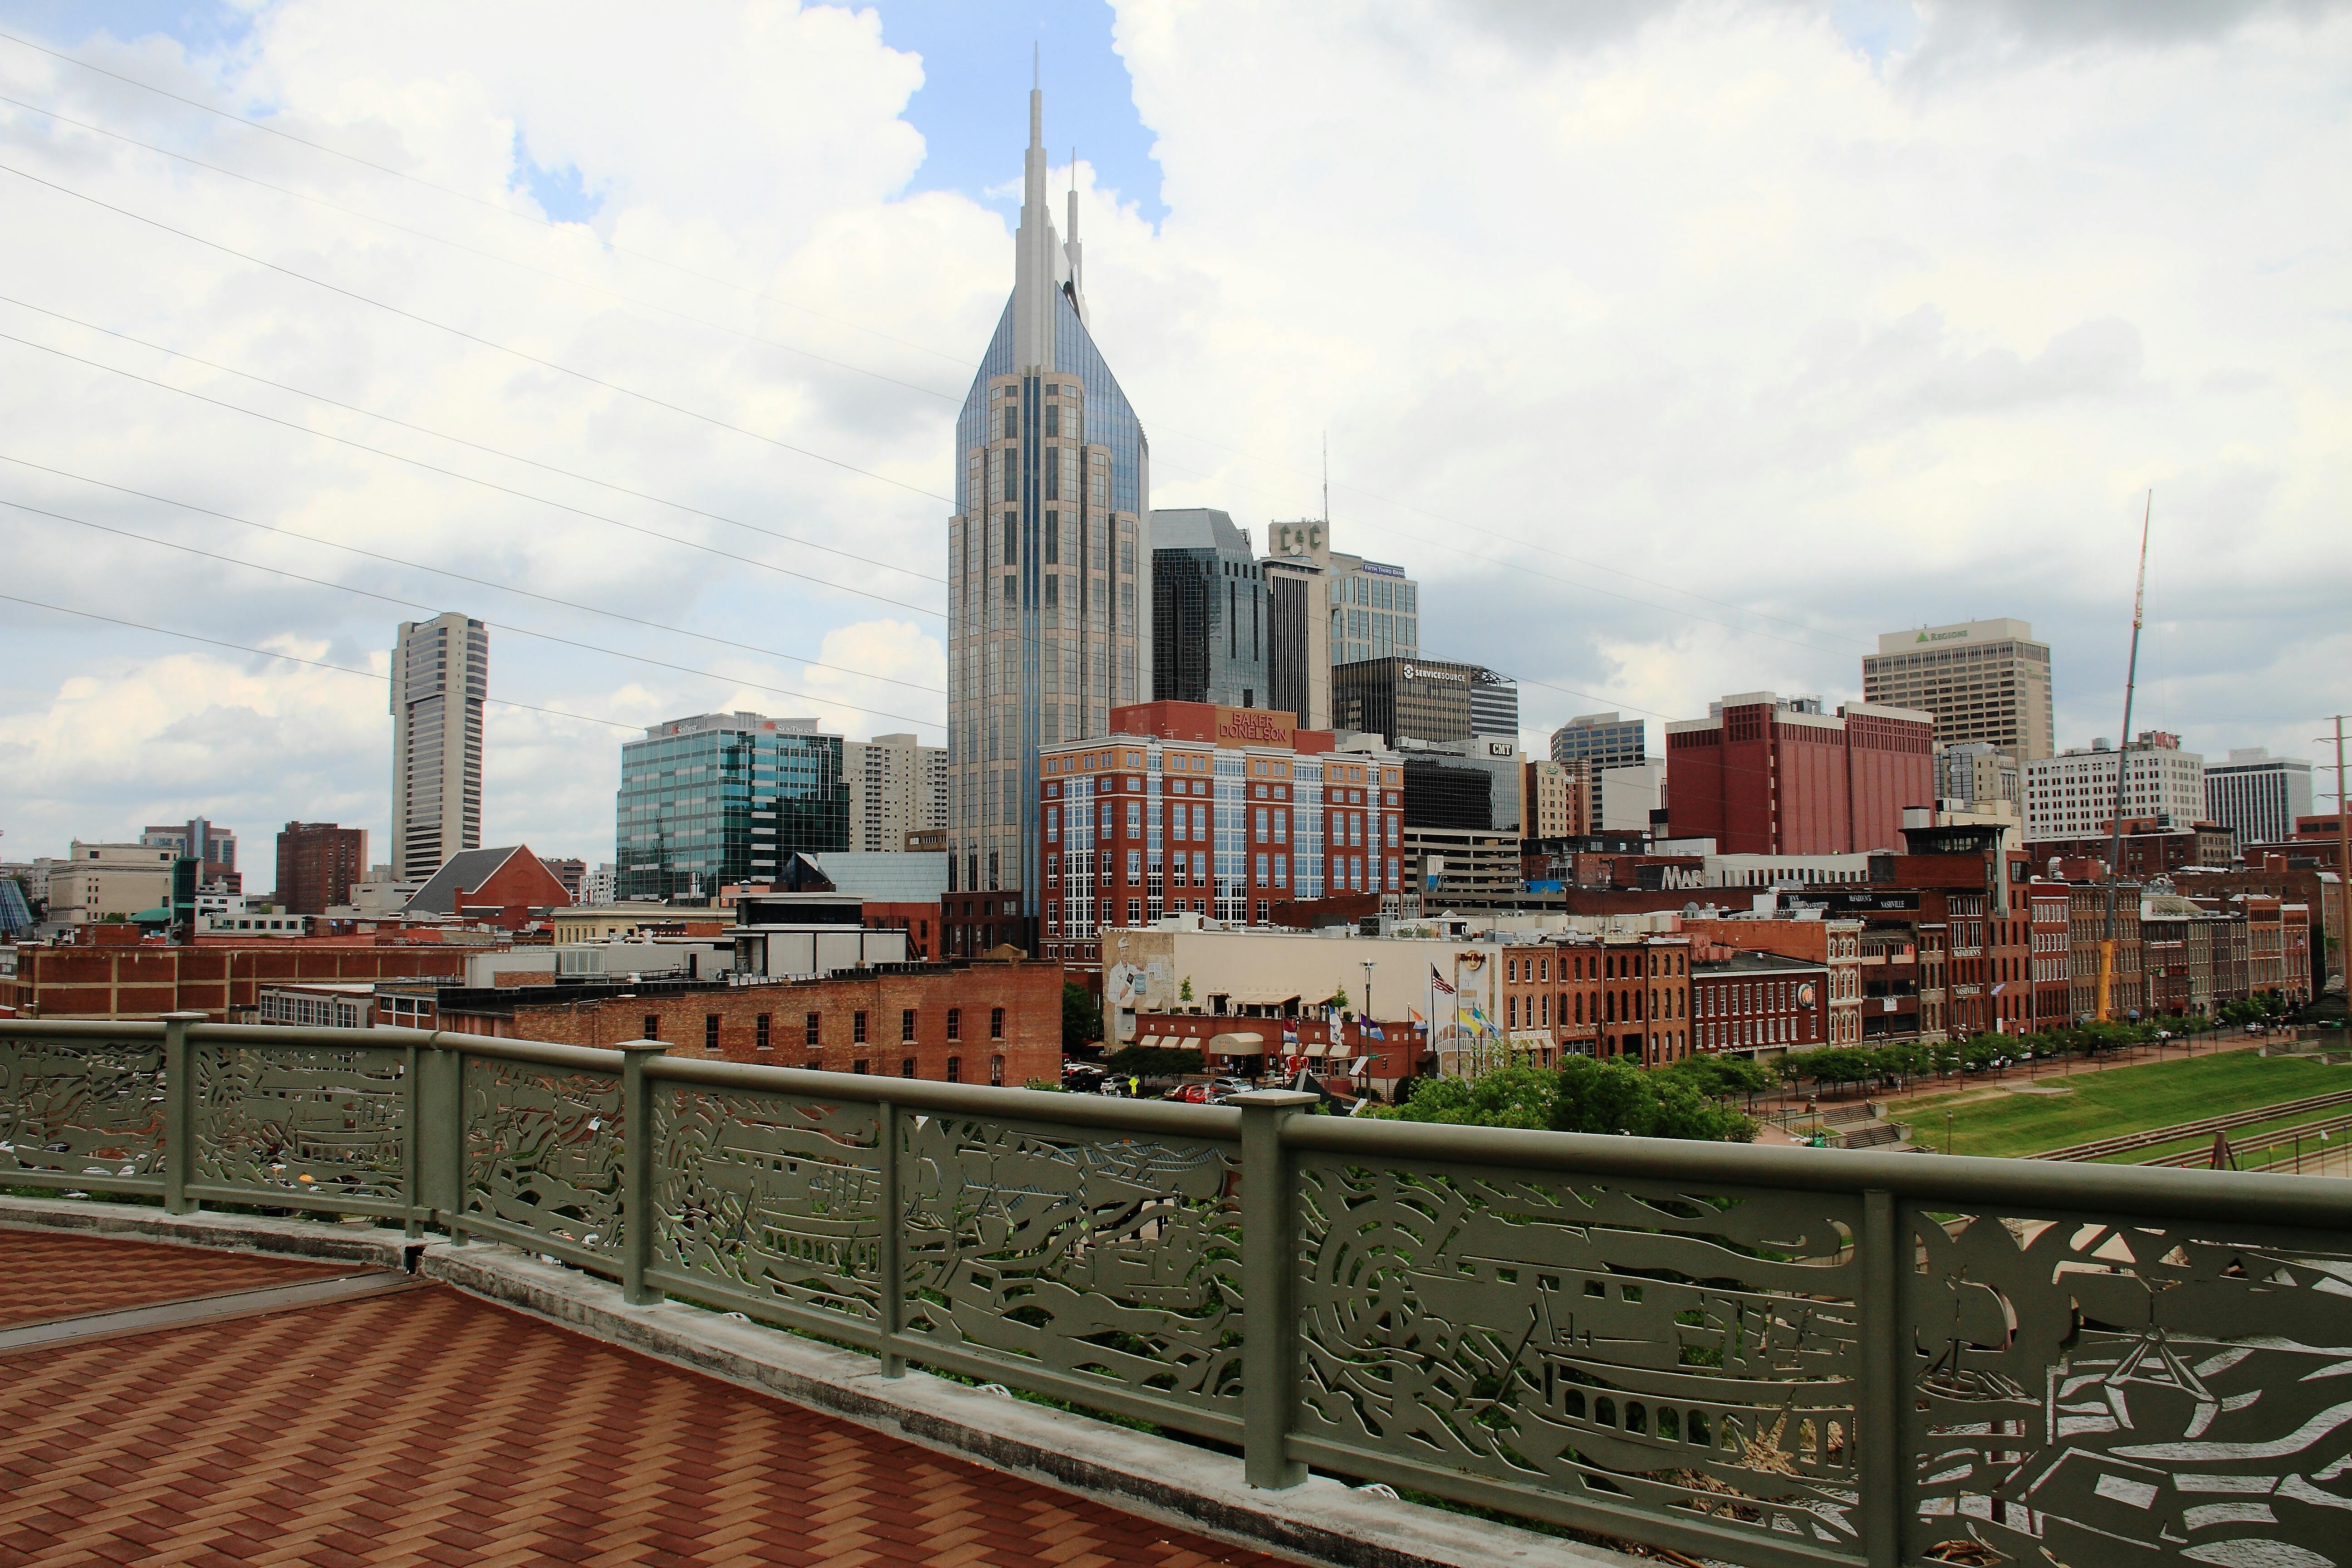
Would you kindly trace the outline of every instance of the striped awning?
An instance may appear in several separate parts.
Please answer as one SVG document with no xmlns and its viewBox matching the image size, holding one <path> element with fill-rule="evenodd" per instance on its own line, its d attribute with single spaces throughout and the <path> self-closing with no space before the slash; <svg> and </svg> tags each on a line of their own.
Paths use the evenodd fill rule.
<svg viewBox="0 0 2352 1568">
<path fill-rule="evenodd" d="M 1264 1055 L 1265 1045 L 1264 1037 L 1256 1032 L 1229 1032 L 1214 1036 L 1207 1043 L 1206 1049 L 1209 1054 L 1228 1058 Z"/>
</svg>

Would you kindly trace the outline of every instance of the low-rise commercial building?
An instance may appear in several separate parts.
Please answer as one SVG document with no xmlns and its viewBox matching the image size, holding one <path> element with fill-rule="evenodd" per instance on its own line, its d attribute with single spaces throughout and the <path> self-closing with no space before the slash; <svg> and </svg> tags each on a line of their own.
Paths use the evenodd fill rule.
<svg viewBox="0 0 2352 1568">
<path fill-rule="evenodd" d="M 2104 741 L 2026 763 L 2023 781 L 2025 838 L 2029 844 L 2091 839 L 2110 834 L 2117 816 L 2119 768 L 2123 770 L 2121 816 L 2127 822 L 2151 822 L 2160 829 L 2186 828 L 2206 817 L 2203 757 L 2179 750 L 2179 736 L 2149 730 L 2118 752 Z"/>
<path fill-rule="evenodd" d="M 183 852 L 172 847 L 125 843 L 88 843 L 75 840 L 64 862 L 52 862 L 47 882 L 47 923 L 79 927 L 112 919 L 121 920 L 167 904 L 171 899 L 173 864 Z"/>
<path fill-rule="evenodd" d="M 1830 1043 L 1829 966 L 1770 953 L 1697 951 L 1707 955 L 1696 957 L 1691 967 L 1692 1037 L 1696 1050 L 1764 1059 Z"/>
<path fill-rule="evenodd" d="M 588 983 L 575 985 L 442 989 L 434 994 L 439 1028 L 454 1032 L 598 1047 L 646 1038 L 665 1040 L 677 1054 L 842 1072 L 1016 1087 L 1031 1082 L 1060 1083 L 1062 966 L 1045 962 L 986 962 L 892 965 L 818 979 L 753 984 L 670 981 Z"/>
<path fill-rule="evenodd" d="M 215 1023 L 250 1016 L 263 986 L 290 983 L 361 982 L 415 977 L 452 982 L 464 976 L 468 948 L 439 942 L 392 942 L 364 937 L 251 938 L 199 937 L 193 946 L 139 941 L 128 927 L 100 927 L 103 941 L 74 945 L 26 944 L 13 948 L 15 973 L 0 976 L 0 1016 L 65 1018 L 152 1018 L 169 1012 L 198 1011 Z"/>
</svg>

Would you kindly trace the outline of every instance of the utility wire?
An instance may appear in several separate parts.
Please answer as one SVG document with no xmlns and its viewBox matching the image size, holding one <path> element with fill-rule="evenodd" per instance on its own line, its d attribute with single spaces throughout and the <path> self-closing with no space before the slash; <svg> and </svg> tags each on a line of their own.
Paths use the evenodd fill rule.
<svg viewBox="0 0 2352 1568">
<path fill-rule="evenodd" d="M 457 198 L 517 220 L 560 231 L 586 227 L 542 217 L 377 163 L 106 68 L 1 30 L 0 38 L 77 67 L 198 110 L 239 125 Z M 967 359 L 818 311 L 794 301 L 597 237 L 603 247 L 740 292 L 859 332 L 939 357 L 967 370 L 973 367 Z"/>
<path fill-rule="evenodd" d="M 769 562 L 627 522 L 295 422 L 233 404 L 15 335 L 0 331 L 0 340 L 29 348 L 313 437 L 344 446 L 597 521 L 647 537 L 718 556 L 759 569 L 937 618 L 944 618 L 946 612 L 804 574 Z"/>
<path fill-rule="evenodd" d="M 122 618 L 65 606 L 9 594 L 0 594 L 0 602 L 14 603 L 91 620 L 300 665 L 358 676 L 382 685 L 389 682 L 388 674 L 302 658 Z M 509 708 L 601 725 L 635 733 L 642 732 L 646 726 L 520 703 L 501 698 L 485 698 L 485 701 Z"/>
<path fill-rule="evenodd" d="M 562 468 L 399 418 L 163 345 L 0 293 L 0 301 L 86 330 L 268 387 L 556 475 L 739 528 L 804 548 L 913 576 L 943 586 L 947 580 L 902 565 L 840 549 Z"/>
<path fill-rule="evenodd" d="M 173 160 L 367 223 L 373 224 L 471 256 L 602 295 L 630 305 L 805 358 L 824 365 L 945 401 L 959 402 L 963 394 L 939 390 L 737 328 L 627 295 L 580 279 L 547 269 L 247 174 L 0 93 L 0 101 Z"/>
<path fill-rule="evenodd" d="M 697 639 L 732 650 L 757 653 L 798 663 L 805 667 L 905 687 L 929 694 L 946 695 L 940 689 L 845 667 L 834 666 L 738 639 L 714 636 L 394 556 L 82 475 L 0 452 L 0 461 L 187 511 L 411 570 L 418 571 L 569 609 Z"/>
<path fill-rule="evenodd" d="M 576 285 L 638 307 L 671 316 L 751 342 L 801 354 L 825 364 L 871 377 L 922 395 L 945 401 L 955 401 L 956 395 L 910 383 L 866 367 L 816 354 L 793 345 L 786 344 L 734 328 L 645 301 L 581 280 L 569 278 L 485 251 L 386 219 L 375 216 L 241 174 L 181 153 L 177 153 L 89 123 L 71 119 L 36 105 L 26 104 L 12 99 L 0 98 L 0 101 L 9 102 L 69 124 L 111 137 L 135 146 L 242 181 L 368 222 L 379 224 L 428 241 L 444 245 L 473 256 L 516 268 L 537 275 Z M 1830 637 L 1856 647 L 1865 647 L 1865 643 L 1835 632 L 1826 632 L 1805 622 L 1790 617 L 1778 616 L 1730 602 L 1719 600 L 1679 585 L 1644 577 L 1608 564 L 1576 556 L 1546 544 L 1440 512 L 1356 486 L 1343 482 L 1339 488 L 1345 492 L 1355 494 L 1381 504 L 1393 507 L 1423 516 L 1452 527 L 1466 528 L 1519 549 L 1553 556 L 1574 564 L 1685 596 L 1739 614 L 1789 626 L 1811 635 Z M 1789 646 L 1801 647 L 1817 653 L 1830 651 L 1811 643 L 1799 642 L 1784 637 L 1778 637 L 1752 627 L 1703 615 L 1675 605 L 1663 605 L 1634 595 L 1598 587 L 1589 583 L 1530 569 L 1522 563 L 1476 552 L 1463 551 L 1457 542 L 1450 541 L 1442 542 L 1389 524 L 1374 521 L 1366 523 L 1374 530 L 1434 548 L 1444 549 L 1456 555 L 1516 571 L 1529 573 L 1579 590 L 1656 610 L 1662 613 L 1682 616 L 1744 635 L 1764 637 Z M 1232 445 L 1171 426 L 1160 426 L 1161 432 L 1232 453 L 1246 463 L 1260 466 L 1273 466 L 1265 459 L 1253 457 L 1244 449 Z M 519 213 L 448 188 L 436 185 L 432 187 L 507 214 L 557 229 L 572 226 L 554 223 L 551 220 L 531 217 L 527 214 Z M 961 367 L 977 369 L 970 361 L 883 333 L 872 332 L 873 335 L 933 353 Z M 855 327 L 855 323 L 845 322 L 788 300 L 756 290 L 745 289 L 758 297 L 798 310 L 824 320 L 839 321 L 839 324 Z M 1162 457 L 1162 466 L 1171 468 L 1204 478 L 1208 477 L 1205 471 L 1171 461 Z M 240 117 L 224 114 L 227 117 L 252 128 L 281 135 L 287 134 Z M 317 143 L 306 142 L 299 138 L 288 138 L 338 156 L 349 156 Z M 367 167 L 399 175 L 398 172 L 381 165 L 367 163 Z M 705 274 L 691 273 L 730 287 L 740 287 Z M 184 99 L 176 100 L 201 108 L 206 108 L 208 112 L 225 113 Z M 10 37 L 9 34 L 0 34 L 0 37 Z M 366 160 L 352 160 L 365 164 Z M 131 85 L 143 86 L 147 85 L 134 82 Z M 178 98 L 166 92 L 163 96 Z M 402 178 L 415 178 L 401 174 Z M 70 57 L 59 56 L 58 58 L 70 59 Z M 870 328 L 856 330 L 870 331 Z M 648 256 L 646 259 L 659 260 Z M 24 42 L 13 37 L 11 41 Z M 70 61 L 76 65 L 83 62 Z M 160 92 L 159 89 L 149 89 Z"/>
<path fill-rule="evenodd" d="M 0 171 L 205 247 L 493 351 L 730 432 L 952 506 L 954 500 L 916 485 L 781 439 L 485 337 L 324 280 L 291 268 L 259 258 L 3 163 Z"/>
<path fill-rule="evenodd" d="M 446 607 L 316 577 L 87 520 L 0 498 L 0 506 L 262 573 L 406 607 L 441 614 Z M 695 676 L 739 688 L 747 688 L 818 704 L 831 703 L 878 717 L 941 729 L 943 721 L 923 719 L 875 709 L 674 663 L 503 622 L 485 622 L 502 632 Z"/>
</svg>

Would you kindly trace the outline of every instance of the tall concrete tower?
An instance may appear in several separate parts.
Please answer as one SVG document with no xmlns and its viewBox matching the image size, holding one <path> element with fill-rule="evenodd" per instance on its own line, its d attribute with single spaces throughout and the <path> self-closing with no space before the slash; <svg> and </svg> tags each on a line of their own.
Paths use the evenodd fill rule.
<svg viewBox="0 0 2352 1568">
<path fill-rule="evenodd" d="M 950 943 L 966 952 L 1009 941 L 1034 950 L 1039 880 L 1037 761 L 1039 746 L 1107 733 L 1110 708 L 1151 696 L 1148 445 L 1142 427 L 1089 333 L 1074 185 L 1068 200 L 1069 239 L 1060 240 L 1050 219 L 1040 92 L 1033 89 L 1013 289 L 957 425 L 957 512 L 949 522 L 950 632 L 949 775 Z"/>
<path fill-rule="evenodd" d="M 483 712 L 487 686 L 488 637 L 485 624 L 452 612 L 425 622 L 402 622 L 393 657 L 390 689 L 394 728 L 391 829 L 394 879 L 422 882 L 432 877 L 450 856 L 481 847 Z"/>
</svg>

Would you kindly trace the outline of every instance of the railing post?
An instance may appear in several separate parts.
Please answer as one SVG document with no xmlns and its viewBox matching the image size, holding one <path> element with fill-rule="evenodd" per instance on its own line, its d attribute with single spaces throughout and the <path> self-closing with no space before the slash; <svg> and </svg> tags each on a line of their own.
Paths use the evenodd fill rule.
<svg viewBox="0 0 2352 1568">
<path fill-rule="evenodd" d="M 194 1213 L 199 1205 L 185 1193 L 192 1176 L 195 1116 L 194 1069 L 188 1032 L 192 1024 L 205 1021 L 207 1016 L 199 1010 L 161 1014 L 164 1027 L 164 1126 L 163 1193 L 166 1212 L 177 1215 Z"/>
<path fill-rule="evenodd" d="M 404 1047 L 402 1110 L 403 1120 L 403 1146 L 402 1194 L 405 1209 L 404 1236 L 411 1240 L 421 1239 L 426 1206 L 419 1186 L 422 1169 L 420 1143 L 422 1098 L 419 1082 L 422 1053 L 414 1042 Z"/>
<path fill-rule="evenodd" d="M 1907 1257 L 1895 1195 L 1883 1189 L 1864 1192 L 1862 1234 L 1859 1237 L 1861 1372 L 1856 1428 L 1846 1440 L 1858 1446 L 1861 1541 L 1868 1568 L 1898 1568 L 1905 1526 L 1910 1457 L 1905 1436 L 1906 1369 L 1910 1336 L 1903 1320 L 1901 1281 Z"/>
<path fill-rule="evenodd" d="M 464 1246 L 467 1239 L 462 1222 L 467 1200 L 465 1110 L 467 1053 L 463 1043 L 440 1044 L 448 1036 L 437 1031 L 435 1055 L 440 1065 L 440 1091 L 433 1096 L 435 1110 L 432 1119 L 440 1129 L 445 1189 L 448 1203 L 443 1213 L 451 1245 Z"/>
<path fill-rule="evenodd" d="M 1307 1466 L 1288 1457 L 1286 1446 L 1296 1411 L 1298 1330 L 1296 1309 L 1297 1233 L 1294 1178 L 1280 1132 L 1285 1120 L 1320 1098 L 1306 1091 L 1260 1090 L 1238 1094 L 1226 1102 L 1242 1110 L 1241 1176 L 1244 1479 L 1251 1487 L 1280 1490 L 1305 1482 Z"/>
<path fill-rule="evenodd" d="M 881 1221 L 876 1275 L 877 1293 L 877 1325 L 881 1342 L 882 1374 L 888 1379 L 905 1376 L 906 1360 L 895 1345 L 903 1322 L 903 1203 L 900 1185 L 899 1137 L 899 1107 L 887 1099 L 877 1105 L 877 1152 L 879 1184 L 878 1206 Z"/>
<path fill-rule="evenodd" d="M 647 1285 L 646 1276 L 655 1256 L 655 1143 L 652 1126 L 652 1097 L 644 1068 L 648 1058 L 667 1051 L 667 1044 L 653 1039 L 621 1042 L 618 1048 L 624 1053 L 622 1134 L 624 1142 L 624 1187 L 621 1215 L 625 1246 L 622 1262 L 624 1299 L 634 1307 L 658 1304 L 665 1297 L 660 1288 Z"/>
</svg>

